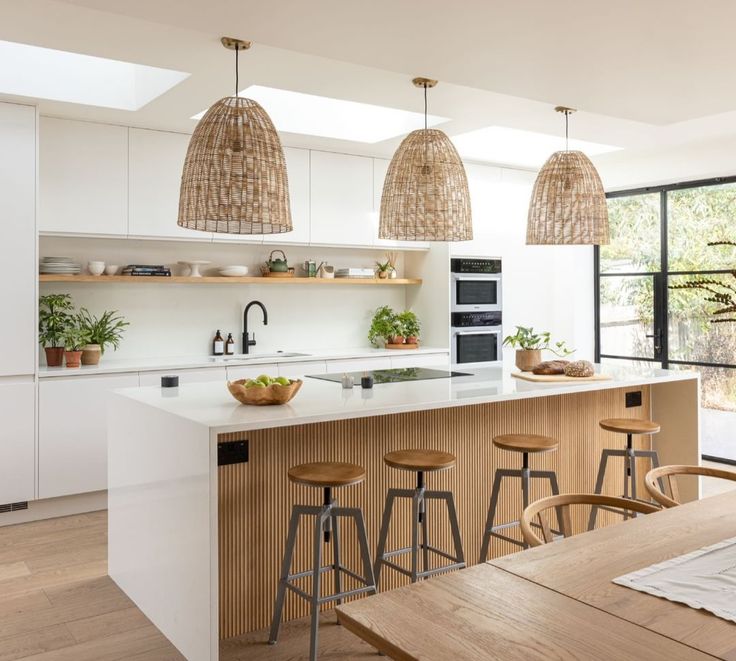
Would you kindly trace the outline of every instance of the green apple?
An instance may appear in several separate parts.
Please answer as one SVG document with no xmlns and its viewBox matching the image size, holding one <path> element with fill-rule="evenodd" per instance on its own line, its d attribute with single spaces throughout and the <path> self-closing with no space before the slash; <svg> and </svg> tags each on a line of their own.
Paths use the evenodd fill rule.
<svg viewBox="0 0 736 661">
<path fill-rule="evenodd" d="M 281 376 L 277 378 L 276 377 L 275 382 L 279 384 L 279 385 L 286 386 L 290 385 L 290 380 L 285 377 Z"/>
<path fill-rule="evenodd" d="M 255 380 L 260 382 L 266 386 L 270 385 L 272 381 L 271 377 L 265 374 L 260 374 Z"/>
</svg>

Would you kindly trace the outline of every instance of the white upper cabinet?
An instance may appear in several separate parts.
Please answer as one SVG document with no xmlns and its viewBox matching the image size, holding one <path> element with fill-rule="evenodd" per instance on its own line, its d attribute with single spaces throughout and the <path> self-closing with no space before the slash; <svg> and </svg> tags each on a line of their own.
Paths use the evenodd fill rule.
<svg viewBox="0 0 736 661">
<path fill-rule="evenodd" d="M 372 221 L 373 205 L 373 159 L 364 157 L 316 151 L 311 151 L 311 243 L 321 245 L 344 245 L 369 247 L 373 245 L 374 225 Z"/>
<path fill-rule="evenodd" d="M 36 109 L 31 106 L 0 103 L 0 183 L 0 218 L 3 228 L 2 247 L 0 251 L 7 276 L 0 280 L 0 307 L 3 311 L 3 322 L 0 326 L 0 344 L 7 349 L 0 366 L 0 376 L 34 374 L 36 361 L 36 291 L 35 282 L 37 273 L 35 220 L 36 152 Z"/>
<path fill-rule="evenodd" d="M 309 150 L 296 148 L 284 147 L 288 179 L 293 231 L 286 233 L 264 235 L 264 243 L 271 244 L 308 244 L 310 240 L 310 154 Z"/>
<path fill-rule="evenodd" d="M 386 175 L 390 162 L 388 159 L 379 159 L 373 159 L 373 212 L 372 217 L 374 228 L 373 245 L 377 247 L 395 248 L 399 250 L 414 249 L 429 249 L 429 242 L 423 241 L 403 241 L 382 239 L 378 238 L 378 234 L 382 193 Z"/>
<path fill-rule="evenodd" d="M 128 131 L 126 127 L 43 117 L 40 121 L 39 162 L 39 194 L 40 204 L 38 222 L 39 232 L 49 232 L 123 236 L 127 234 L 128 216 Z"/>
<path fill-rule="evenodd" d="M 185 134 L 130 128 L 129 205 L 129 234 L 133 236 L 163 238 L 188 239 L 208 242 L 212 240 L 212 233 L 183 228 L 177 225 L 181 174 L 190 139 L 189 135 Z"/>
</svg>

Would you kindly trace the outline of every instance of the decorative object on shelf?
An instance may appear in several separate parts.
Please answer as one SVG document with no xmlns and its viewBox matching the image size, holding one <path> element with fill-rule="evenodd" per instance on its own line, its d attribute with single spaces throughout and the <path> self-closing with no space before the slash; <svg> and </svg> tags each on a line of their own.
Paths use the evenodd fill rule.
<svg viewBox="0 0 736 661">
<path fill-rule="evenodd" d="M 574 361 L 565 366 L 564 373 L 566 376 L 579 378 L 584 377 L 592 377 L 595 373 L 593 364 L 585 360 L 577 360 L 579 361 Z"/>
<path fill-rule="evenodd" d="M 295 397 L 302 385 L 303 380 L 292 380 L 284 377 L 272 378 L 267 375 L 261 375 L 255 379 L 245 379 L 227 382 L 227 387 L 232 396 L 242 404 L 259 406 L 268 405 L 278 405 L 285 404 Z"/>
<path fill-rule="evenodd" d="M 505 338 L 503 342 L 503 346 L 510 346 L 516 349 L 516 366 L 523 372 L 530 372 L 542 362 L 542 351 L 547 350 L 559 356 L 566 356 L 571 354 L 575 351 L 568 349 L 564 341 L 557 342 L 552 346 L 551 341 L 551 335 L 549 331 L 535 333 L 532 327 L 516 326 L 516 333 Z"/>
<path fill-rule="evenodd" d="M 112 276 L 116 275 L 121 266 L 117 265 L 106 265 L 105 270 L 105 274 L 108 276 Z"/>
<path fill-rule="evenodd" d="M 189 268 L 188 277 L 202 277 L 200 270 L 200 266 L 206 266 L 211 264 L 211 262 L 206 260 L 194 260 L 190 261 L 179 261 L 178 264 L 186 266 Z"/>
<path fill-rule="evenodd" d="M 171 270 L 164 265 L 126 265 L 122 271 L 122 275 L 134 276 L 171 277 Z"/>
<path fill-rule="evenodd" d="M 565 115 L 565 150 L 556 152 L 546 161 L 536 178 L 529 207 L 526 243 L 530 245 L 545 244 L 566 244 L 597 245 L 606 244 L 610 241 L 607 203 L 602 183 L 596 169 L 584 153 L 568 150 L 569 116 L 576 110 L 559 105 L 555 110 Z"/>
<path fill-rule="evenodd" d="M 736 287 L 723 279 L 718 279 L 711 276 L 696 276 L 691 280 L 687 281 L 680 285 L 668 285 L 670 290 L 697 290 L 705 293 L 704 301 L 718 305 L 710 314 L 713 318 L 709 322 L 714 323 L 736 323 Z M 736 246 L 736 242 L 721 240 L 706 243 L 709 247 L 720 246 Z M 723 277 L 732 280 L 736 280 L 736 267 L 730 272 Z"/>
<path fill-rule="evenodd" d="M 376 261 L 376 273 L 379 279 L 388 279 L 392 268 L 389 261 L 383 262 Z"/>
<path fill-rule="evenodd" d="M 436 80 L 420 77 L 412 80 L 415 86 L 424 89 L 424 128 L 411 132 L 402 142 L 391 160 L 384 183 L 380 209 L 379 238 L 406 241 L 464 241 L 472 239 L 471 205 L 466 173 L 458 153 L 448 136 L 440 130 L 427 128 L 427 90 L 437 84 Z"/>
<path fill-rule="evenodd" d="M 323 261 L 319 266 L 318 270 L 320 278 L 333 279 L 335 278 L 335 270 L 334 266 L 329 265 Z"/>
<path fill-rule="evenodd" d="M 100 276 L 104 273 L 105 269 L 105 262 L 101 261 L 89 261 L 87 267 L 89 273 L 94 276 Z"/>
<path fill-rule="evenodd" d="M 130 324 L 121 316 L 117 310 L 106 310 L 99 317 L 91 314 L 86 308 L 82 307 L 77 317 L 78 323 L 88 333 L 88 342 L 82 349 L 81 364 L 86 365 L 94 365 L 98 364 L 107 347 L 112 347 L 116 351 L 119 347 L 120 342 L 125 331 Z"/>
<path fill-rule="evenodd" d="M 67 368 L 79 368 L 81 364 L 82 348 L 90 342 L 90 332 L 86 329 L 78 315 L 74 315 L 65 328 L 62 335 L 65 351 L 65 362 Z"/>
<path fill-rule="evenodd" d="M 390 273 L 389 277 L 392 279 L 396 279 L 398 277 L 398 273 L 396 265 L 398 261 L 399 253 L 395 252 L 387 252 L 387 260 L 390 265 Z"/>
<path fill-rule="evenodd" d="M 250 42 L 232 38 L 224 37 L 220 40 L 224 47 L 235 51 L 235 95 L 221 99 L 208 109 L 197 125 L 190 141 L 184 164 L 181 182 L 178 221 L 179 226 L 200 231 L 235 234 L 272 234 L 292 231 L 292 224 L 285 157 L 277 131 L 265 110 L 254 100 L 239 97 L 238 60 L 240 51 L 250 48 Z"/>
<path fill-rule="evenodd" d="M 418 345 L 418 335 L 420 327 L 418 319 L 414 313 L 408 310 L 397 314 L 390 306 L 381 306 L 375 311 L 368 334 L 369 341 L 376 347 L 380 346 L 379 341 L 384 343 L 385 348 L 392 349 L 416 349 Z M 407 343 L 407 335 L 411 335 L 412 342 Z"/>
<path fill-rule="evenodd" d="M 218 272 L 221 276 L 228 277 L 243 277 L 247 276 L 249 270 L 247 266 L 239 265 L 228 265 L 220 268 Z"/>
<path fill-rule="evenodd" d="M 335 271 L 335 277 L 339 278 L 366 279 L 375 279 L 375 270 L 371 268 L 353 267 L 346 268 L 340 268 Z"/>
<path fill-rule="evenodd" d="M 317 278 L 317 264 L 315 260 L 308 259 L 304 261 L 303 268 L 306 276 L 310 278 Z"/>
<path fill-rule="evenodd" d="M 266 264 L 270 273 L 287 273 L 289 270 L 287 259 L 285 254 L 282 250 L 276 249 L 271 252 L 267 261 Z M 283 259 L 274 258 L 274 253 L 280 253 Z"/>
<path fill-rule="evenodd" d="M 73 262 L 71 258 L 67 257 L 44 257 L 41 262 L 39 268 L 39 273 L 44 274 L 73 275 L 79 274 L 81 271 L 81 265 Z"/>
<path fill-rule="evenodd" d="M 46 356 L 46 362 L 49 367 L 58 367 L 62 365 L 64 356 L 64 349 L 63 334 L 67 327 L 73 320 L 73 304 L 70 294 L 49 294 L 39 297 L 39 342 L 44 348 Z"/>
</svg>

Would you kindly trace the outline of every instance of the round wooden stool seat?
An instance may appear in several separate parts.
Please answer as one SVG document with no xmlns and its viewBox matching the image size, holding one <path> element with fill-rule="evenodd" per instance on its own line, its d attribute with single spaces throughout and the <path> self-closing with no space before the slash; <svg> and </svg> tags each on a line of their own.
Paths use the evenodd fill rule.
<svg viewBox="0 0 736 661">
<path fill-rule="evenodd" d="M 384 455 L 384 462 L 391 467 L 403 470 L 419 472 L 439 471 L 449 469 L 455 466 L 456 458 L 453 454 L 444 451 L 421 449 L 414 450 L 402 450 L 389 452 Z"/>
<path fill-rule="evenodd" d="M 618 433 L 648 435 L 660 432 L 660 425 L 654 421 L 639 419 L 612 418 L 599 421 L 600 427 L 605 430 Z"/>
<path fill-rule="evenodd" d="M 317 487 L 339 487 L 357 484 L 365 479 L 365 469 L 357 464 L 339 462 L 316 462 L 298 465 L 288 469 L 288 477 L 292 482 Z"/>
<path fill-rule="evenodd" d="M 493 437 L 493 444 L 497 447 L 506 450 L 525 453 L 542 453 L 556 451 L 560 443 L 555 439 L 544 435 L 526 434 L 505 434 Z"/>
</svg>

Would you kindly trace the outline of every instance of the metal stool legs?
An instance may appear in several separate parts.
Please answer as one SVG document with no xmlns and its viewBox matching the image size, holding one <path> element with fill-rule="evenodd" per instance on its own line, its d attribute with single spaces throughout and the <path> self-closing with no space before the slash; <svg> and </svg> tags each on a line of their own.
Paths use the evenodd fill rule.
<svg viewBox="0 0 736 661">
<path fill-rule="evenodd" d="M 414 490 L 408 489 L 389 489 L 383 514 L 373 573 L 378 586 L 381 570 L 384 565 L 410 577 L 412 583 L 439 573 L 462 568 L 466 566 L 453 494 L 448 491 L 430 491 L 425 488 L 423 471 L 418 471 L 417 476 L 417 486 Z M 430 545 L 428 537 L 426 509 L 426 502 L 433 499 L 445 501 L 453 540 L 454 555 Z M 397 498 L 411 499 L 412 507 L 412 533 L 410 546 L 386 552 L 386 545 L 394 504 Z M 428 566 L 430 552 L 449 560 L 451 564 L 432 569 Z M 411 557 L 410 570 L 405 569 L 390 559 L 408 553 Z M 422 566 L 420 571 L 419 564 L 419 553 L 420 549 L 422 553 Z M 421 532 L 421 543 L 419 538 Z"/>
<path fill-rule="evenodd" d="M 287 588 L 310 603 L 311 619 L 310 660 L 315 661 L 317 657 L 319 612 L 322 604 L 335 601 L 339 604 L 344 598 L 368 592 L 376 593 L 376 589 L 363 515 L 359 508 L 350 508 L 338 507 L 336 501 L 331 498 L 331 488 L 324 488 L 324 503 L 321 507 L 297 505 L 293 507 L 279 581 L 269 639 L 270 645 L 277 642 Z M 302 516 L 315 516 L 313 539 L 313 565 L 311 569 L 294 574 L 290 574 L 299 524 Z M 355 522 L 363 570 L 362 577 L 343 566 L 340 559 L 340 542 L 339 521 L 340 517 L 351 519 Z M 333 571 L 335 593 L 321 597 L 321 584 L 322 574 Z M 361 587 L 342 592 L 341 576 L 342 572 L 363 584 Z M 310 594 L 297 587 L 293 581 L 312 575 L 312 590 Z M 323 545 L 333 543 L 333 555 L 331 564 L 323 566 L 322 561 Z"/>
<path fill-rule="evenodd" d="M 614 449 L 604 449 L 600 461 L 594 492 L 601 495 L 609 457 L 624 457 L 624 470 L 623 497 L 632 500 L 640 500 L 637 496 L 636 458 L 650 458 L 652 468 L 656 468 L 660 465 L 657 452 L 648 450 L 634 450 L 633 445 L 633 433 L 627 433 L 627 448 L 622 450 Z M 592 506 L 588 523 L 588 530 L 593 530 L 596 525 L 598 510 L 603 509 L 621 514 L 621 511 L 603 506 Z M 623 516 L 624 520 L 637 515 L 624 511 Z M 660 479 L 660 489 L 664 487 Z M 648 500 L 643 502 L 653 502 Z"/>
<path fill-rule="evenodd" d="M 528 453 L 523 453 L 523 464 L 521 469 L 497 469 L 495 473 L 491 496 L 480 554 L 480 563 L 487 561 L 492 536 L 525 548 L 529 548 L 526 542 L 517 540 L 497 532 L 519 525 L 518 520 L 498 525 L 494 525 L 498 504 L 501 485 L 504 478 L 521 478 L 522 510 L 529 505 L 530 479 L 545 479 L 549 481 L 553 496 L 560 494 L 556 475 L 554 471 L 542 471 L 530 470 Z"/>
</svg>

